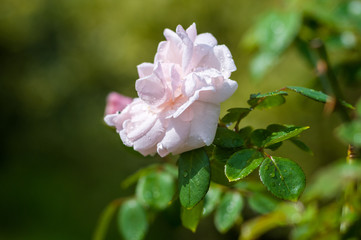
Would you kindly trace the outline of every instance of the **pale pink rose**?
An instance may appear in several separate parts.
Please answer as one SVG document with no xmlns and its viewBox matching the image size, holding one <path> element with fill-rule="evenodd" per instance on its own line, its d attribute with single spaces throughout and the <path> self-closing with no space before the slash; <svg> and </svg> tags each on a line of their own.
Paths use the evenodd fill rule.
<svg viewBox="0 0 361 240">
<path fill-rule="evenodd" d="M 134 149 L 144 155 L 157 153 L 163 157 L 170 153 L 177 154 L 211 144 L 214 139 L 220 112 L 220 103 L 230 97 L 237 88 L 237 83 L 229 78 L 232 72 L 236 70 L 230 51 L 225 45 L 217 45 L 217 41 L 210 33 L 206 33 L 197 35 L 195 23 L 185 30 L 179 25 L 175 32 L 167 29 L 163 32 L 166 40 L 160 43 L 153 63 L 143 63 L 138 66 L 138 73 L 140 78 L 136 81 L 136 88 L 139 98 L 134 99 L 120 114 L 111 114 L 106 116 L 105 120 L 108 125 L 115 127 L 125 145 L 134 147 Z"/>
<path fill-rule="evenodd" d="M 115 92 L 112 92 L 108 94 L 106 102 L 105 115 L 112 114 L 119 112 L 121 112 L 127 105 L 131 103 L 133 99 L 129 97 L 125 96 Z"/>
</svg>

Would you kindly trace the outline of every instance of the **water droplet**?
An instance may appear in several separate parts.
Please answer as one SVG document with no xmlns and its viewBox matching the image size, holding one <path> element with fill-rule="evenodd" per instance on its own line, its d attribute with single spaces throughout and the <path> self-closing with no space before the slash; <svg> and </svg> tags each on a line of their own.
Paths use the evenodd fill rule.
<svg viewBox="0 0 361 240">
<path fill-rule="evenodd" d="M 185 171 L 183 175 L 185 177 L 189 176 L 188 175 L 188 172 Z"/>
<path fill-rule="evenodd" d="M 273 173 L 270 173 L 270 177 L 274 178 L 275 176 L 275 172 L 271 172 Z"/>
</svg>

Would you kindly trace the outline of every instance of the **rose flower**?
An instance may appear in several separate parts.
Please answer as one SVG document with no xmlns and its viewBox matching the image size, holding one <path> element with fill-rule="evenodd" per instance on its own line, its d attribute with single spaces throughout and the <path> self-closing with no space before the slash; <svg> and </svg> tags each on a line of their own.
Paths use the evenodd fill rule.
<svg viewBox="0 0 361 240">
<path fill-rule="evenodd" d="M 138 73 L 140 78 L 136 81 L 136 88 L 139 98 L 134 99 L 124 110 L 119 113 L 105 115 L 105 122 L 109 125 L 115 127 L 125 145 L 131 146 L 145 156 L 156 152 L 162 157 L 170 153 L 177 154 L 211 144 L 214 139 L 220 112 L 220 103 L 230 97 L 237 88 L 237 83 L 229 78 L 232 72 L 236 70 L 230 51 L 225 45 L 217 45 L 217 41 L 209 32 L 197 35 L 196 26 L 193 24 L 185 31 L 182 26 L 178 25 L 175 32 L 165 28 L 164 35 L 167 40 L 160 43 L 153 63 L 143 63 L 138 66 Z"/>
</svg>

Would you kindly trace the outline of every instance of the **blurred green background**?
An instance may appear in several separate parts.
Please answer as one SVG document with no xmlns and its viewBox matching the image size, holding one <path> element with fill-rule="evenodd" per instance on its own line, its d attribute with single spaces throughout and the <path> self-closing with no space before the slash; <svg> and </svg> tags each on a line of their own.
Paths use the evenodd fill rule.
<svg viewBox="0 0 361 240">
<path fill-rule="evenodd" d="M 102 122 L 106 96 L 111 90 L 136 98 L 134 86 L 137 75 L 136 66 L 143 62 L 152 62 L 159 42 L 163 40 L 163 28 L 175 29 L 179 23 L 186 28 L 195 21 L 199 33 L 210 32 L 215 36 L 220 44 L 226 44 L 231 51 L 238 69 L 231 78 L 238 82 L 239 88 L 232 98 L 222 104 L 222 115 L 229 107 L 245 107 L 249 94 L 275 90 L 288 85 L 311 87 L 317 86 L 314 72 L 293 45 L 281 56 L 277 64 L 266 75 L 262 81 L 254 82 L 249 72 L 249 64 L 253 56 L 242 47 L 242 37 L 264 12 L 274 9 L 287 10 L 287 1 L 272 1 L 258 0 L 252 1 L 210 0 L 206 1 L 176 0 L 63 0 L 59 1 L 39 0 L 1 0 L 0 5 L 0 103 L 1 110 L 0 167 L 1 196 L 0 201 L 0 239 L 14 240 L 21 239 L 62 239 L 90 239 L 102 210 L 112 199 L 132 194 L 134 189 L 122 190 L 119 183 L 136 170 L 157 160 L 136 155 L 126 150 L 117 134 Z M 279 150 L 279 156 L 288 156 L 302 166 L 308 178 L 319 168 L 345 155 L 346 146 L 334 137 L 332 129 L 341 123 L 337 115 L 324 116 L 322 105 L 292 94 L 287 99 L 287 104 L 270 110 L 252 112 L 242 124 L 261 128 L 273 123 L 308 125 L 312 128 L 304 134 L 303 139 L 315 152 L 313 157 L 288 144 Z M 160 216 L 151 227 L 147 239 L 236 239 L 236 231 L 221 237 L 214 228 L 211 217 L 202 222 L 196 235 L 183 228 L 170 216 L 174 213 L 170 210 Z M 348 102 L 355 103 L 360 94 L 359 82 L 348 84 L 345 80 L 342 84 Z M 333 63 L 353 57 L 331 48 L 330 57 Z M 110 229 L 108 239 L 119 239 L 114 222 Z M 323 10 L 331 13 L 337 4 Z M 355 51 L 356 59 L 356 65 L 360 58 L 359 51 Z"/>
</svg>

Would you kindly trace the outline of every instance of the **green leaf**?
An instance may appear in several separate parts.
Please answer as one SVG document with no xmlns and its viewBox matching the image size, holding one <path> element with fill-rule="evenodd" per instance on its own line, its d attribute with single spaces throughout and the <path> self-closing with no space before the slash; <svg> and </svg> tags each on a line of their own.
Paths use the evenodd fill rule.
<svg viewBox="0 0 361 240">
<path fill-rule="evenodd" d="M 256 192 L 255 192 L 248 198 L 248 202 L 251 209 L 258 213 L 263 214 L 269 213 L 270 212 L 274 210 L 277 206 L 279 202 L 275 199 L 262 193 Z"/>
<path fill-rule="evenodd" d="M 167 207 L 169 202 L 171 201 L 175 192 L 174 178 L 169 173 L 165 172 L 158 171 L 154 171 L 149 174 L 139 179 L 136 189 L 136 196 L 140 203 L 148 207 L 151 207 L 157 209 L 163 209 Z"/>
<path fill-rule="evenodd" d="M 244 141 L 241 135 L 227 128 L 222 127 L 218 127 L 217 130 L 214 141 L 213 143 L 217 146 L 225 148 L 231 148 L 240 147 L 244 145 Z"/>
<path fill-rule="evenodd" d="M 148 228 L 148 225 L 146 213 L 142 206 L 135 200 L 131 199 L 123 203 L 119 210 L 118 219 L 118 227 L 121 233 L 125 240 L 140 240 L 144 238 Z"/>
<path fill-rule="evenodd" d="M 211 162 L 211 180 L 216 183 L 221 184 L 219 185 L 229 186 L 233 185 L 233 182 L 229 182 L 229 181 L 225 175 L 225 173 L 224 171 L 226 162 L 222 162 L 216 159 L 213 159 Z"/>
<path fill-rule="evenodd" d="M 225 167 L 225 173 L 229 181 L 236 181 L 241 179 L 247 176 L 251 173 L 262 163 L 263 159 L 264 159 L 262 154 L 258 151 L 254 149 L 245 149 L 240 151 L 239 151 L 232 155 L 228 160 Z"/>
<path fill-rule="evenodd" d="M 305 176 L 301 168 L 294 162 L 288 159 L 279 157 L 273 157 L 272 160 L 270 158 L 266 158 L 261 165 L 259 172 L 260 176 L 262 182 L 272 194 L 279 198 L 287 200 L 296 201 L 299 197 L 303 191 L 305 187 Z"/>
<path fill-rule="evenodd" d="M 270 124 L 272 125 L 268 125 L 266 129 L 272 133 L 275 132 L 277 132 L 285 130 L 287 127 L 288 126 L 277 124 Z"/>
<path fill-rule="evenodd" d="M 223 163 L 226 163 L 229 158 L 239 149 L 235 148 L 224 148 L 215 146 L 213 150 L 212 159 L 219 161 Z"/>
<path fill-rule="evenodd" d="M 326 167 L 317 173 L 313 181 L 306 190 L 302 198 L 307 201 L 314 199 L 319 199 L 319 198 L 328 200 L 333 198 L 337 196 L 344 191 L 348 184 L 353 181 L 361 181 L 361 162 L 355 162 L 351 164 L 344 162 L 338 162 Z"/>
<path fill-rule="evenodd" d="M 222 122 L 226 124 L 227 124 L 239 121 L 240 120 L 247 116 L 251 110 L 248 108 L 232 108 L 227 110 L 228 113 L 221 119 L 221 123 Z"/>
<path fill-rule="evenodd" d="M 162 165 L 162 166 L 167 173 L 168 173 L 176 179 L 178 178 L 178 169 L 175 165 L 166 163 Z"/>
<path fill-rule="evenodd" d="M 359 119 L 352 122 L 343 124 L 338 128 L 337 128 L 336 132 L 339 138 L 348 144 L 352 144 L 358 147 L 361 147 L 361 120 Z"/>
<path fill-rule="evenodd" d="M 302 20 L 301 15 L 296 12 L 271 12 L 262 18 L 261 18 L 254 28 L 249 31 L 244 37 L 243 42 L 246 47 L 253 50 L 258 44 L 259 52 L 253 59 L 250 66 L 251 74 L 253 78 L 258 79 L 262 78 L 266 73 L 276 62 L 280 54 L 289 46 L 296 36 L 299 30 Z"/>
<path fill-rule="evenodd" d="M 289 46 L 296 36 L 298 32 L 301 25 L 302 19 L 301 15 L 296 12 L 275 12 L 270 12 L 258 23 L 256 31 L 257 37 L 261 51 L 271 52 L 280 54 L 281 52 Z"/>
<path fill-rule="evenodd" d="M 331 99 L 331 97 L 324 93 L 320 91 L 318 91 L 311 89 L 303 87 L 293 86 L 287 86 L 286 89 L 288 89 L 298 93 L 316 101 L 320 102 L 325 103 Z M 341 100 L 339 100 L 342 105 L 350 109 L 355 109 L 352 105 L 340 99 Z"/>
<path fill-rule="evenodd" d="M 212 213 L 213 209 L 214 210 L 218 203 L 219 203 L 222 192 L 220 188 L 219 187 L 215 187 L 211 185 L 204 199 L 203 213 L 202 213 L 204 217 L 205 217 Z"/>
<path fill-rule="evenodd" d="M 193 207 L 201 201 L 207 192 L 209 187 L 210 181 L 210 165 L 208 157 L 205 152 L 202 148 L 198 149 L 187 152 L 181 154 L 178 164 L 179 164 L 178 184 L 180 201 L 182 206 L 188 209 Z"/>
<path fill-rule="evenodd" d="M 313 155 L 313 153 L 311 149 L 303 142 L 296 138 L 293 138 L 289 139 L 292 143 L 300 149 L 312 155 Z"/>
<path fill-rule="evenodd" d="M 241 211 L 243 207 L 243 199 L 239 192 L 227 192 L 223 197 L 216 211 L 214 220 L 215 224 L 216 227 L 219 232 L 224 233 L 228 231 L 236 222 L 240 217 L 241 219 Z"/>
<path fill-rule="evenodd" d="M 316 101 L 323 102 L 323 103 L 327 102 L 330 98 L 328 95 L 322 92 L 307 88 L 303 87 L 293 86 L 287 86 L 286 88 L 300 94 L 312 99 Z"/>
<path fill-rule="evenodd" d="M 253 131 L 250 138 L 251 142 L 254 146 L 261 147 L 265 146 L 264 145 L 264 141 L 271 135 L 271 132 L 265 129 L 257 129 Z"/>
<path fill-rule="evenodd" d="M 188 209 L 184 207 L 181 207 L 181 217 L 182 225 L 186 228 L 194 232 L 196 231 L 197 227 L 202 215 L 203 207 L 203 200 L 196 205 L 196 206 L 191 209 Z"/>
<path fill-rule="evenodd" d="M 231 148 L 223 148 L 215 146 L 212 156 L 211 165 L 211 180 L 216 183 L 227 186 L 234 184 L 229 182 L 225 175 L 224 168 L 225 170 L 225 165 L 227 161 L 232 154 L 237 151 L 237 149 Z"/>
<path fill-rule="evenodd" d="M 238 132 L 238 133 L 245 141 L 249 140 L 250 137 L 253 130 L 254 129 L 250 126 L 245 126 L 247 127 L 241 128 Z"/>
<path fill-rule="evenodd" d="M 290 126 L 279 132 L 273 132 L 271 136 L 269 136 L 263 143 L 265 148 L 279 142 L 298 136 L 300 133 L 309 128 L 308 126 L 306 127 L 298 127 Z"/>
<path fill-rule="evenodd" d="M 248 103 L 252 108 L 256 108 L 260 109 L 265 108 L 269 108 L 273 107 L 278 106 L 284 103 L 285 101 L 284 95 L 288 95 L 287 92 L 281 91 L 276 91 L 272 92 L 263 94 L 251 94 Z"/>
</svg>

